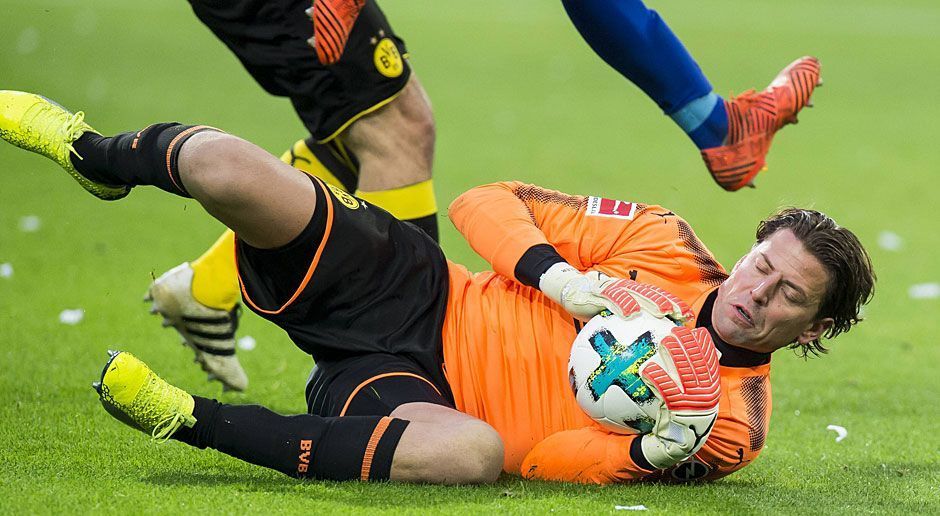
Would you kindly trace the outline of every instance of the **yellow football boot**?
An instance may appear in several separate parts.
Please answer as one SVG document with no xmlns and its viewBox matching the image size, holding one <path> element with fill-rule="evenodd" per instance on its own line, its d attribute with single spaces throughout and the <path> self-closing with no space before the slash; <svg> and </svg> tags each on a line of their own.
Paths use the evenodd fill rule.
<svg viewBox="0 0 940 516">
<path fill-rule="evenodd" d="M 193 414 L 194 400 L 191 395 L 160 378 L 145 364 L 130 353 L 117 351 L 109 351 L 110 357 L 102 372 L 101 380 L 93 384 L 105 409 L 115 418 L 131 427 L 149 434 L 156 440 L 167 440 L 182 426 L 192 427 L 197 422 Z"/>
<path fill-rule="evenodd" d="M 0 138 L 22 148 L 45 156 L 56 162 L 78 182 L 81 186 L 94 195 L 105 200 L 115 200 L 125 197 L 130 191 L 130 186 L 116 186 L 103 184 L 87 179 L 78 172 L 70 161 L 70 153 L 76 153 L 72 143 L 85 132 L 98 133 L 84 121 L 84 112 L 71 113 L 59 105 L 39 95 L 16 91 L 0 90 Z"/>
</svg>

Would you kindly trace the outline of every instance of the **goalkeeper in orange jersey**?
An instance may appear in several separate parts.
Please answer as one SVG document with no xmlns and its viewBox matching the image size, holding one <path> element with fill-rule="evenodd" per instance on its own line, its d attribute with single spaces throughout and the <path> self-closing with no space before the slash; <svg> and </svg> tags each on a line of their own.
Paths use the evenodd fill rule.
<svg viewBox="0 0 940 516">
<path fill-rule="evenodd" d="M 477 274 L 446 260 L 437 244 L 423 232 L 365 201 L 297 171 L 250 143 L 208 127 L 164 123 L 107 138 L 95 132 L 83 119 L 38 95 L 0 91 L 0 137 L 53 159 L 87 190 L 100 197 L 146 184 L 196 201 L 237 234 L 236 250 L 242 297 L 250 309 L 279 326 L 317 362 L 307 387 L 309 414 L 284 416 L 255 405 L 231 405 L 192 395 L 165 382 L 129 352 L 113 352 L 97 386 L 103 406 L 117 419 L 153 436 L 211 449 L 297 477 L 454 483 L 489 482 L 504 471 L 529 478 L 604 483 L 661 478 L 713 480 L 751 463 L 763 447 L 771 408 L 769 376 L 771 352 L 788 346 L 810 353 L 824 351 L 821 341 L 849 330 L 873 290 L 874 276 L 867 254 L 855 236 L 818 211 L 788 208 L 759 223 L 756 244 L 727 273 L 681 218 L 661 206 L 566 194 L 520 183 L 499 183 L 469 190 L 450 205 L 451 221 L 495 270 Z M 639 307 L 698 327 L 677 330 L 684 344 L 667 348 L 674 370 L 666 374 L 676 386 L 666 389 L 663 378 L 645 377 L 669 410 L 661 411 L 653 431 L 643 435 L 610 434 L 579 410 L 567 382 L 566 359 L 581 322 L 603 310 L 628 312 Z"/>
</svg>

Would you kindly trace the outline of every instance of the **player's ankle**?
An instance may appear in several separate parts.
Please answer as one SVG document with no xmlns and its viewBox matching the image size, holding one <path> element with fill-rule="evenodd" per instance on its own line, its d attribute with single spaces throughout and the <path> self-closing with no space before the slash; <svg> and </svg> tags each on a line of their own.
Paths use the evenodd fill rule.
<svg viewBox="0 0 940 516">
<path fill-rule="evenodd" d="M 728 132 L 728 119 L 723 99 L 713 92 L 703 96 L 689 102 L 670 115 L 673 120 L 690 138 L 700 150 L 724 145 Z"/>
</svg>

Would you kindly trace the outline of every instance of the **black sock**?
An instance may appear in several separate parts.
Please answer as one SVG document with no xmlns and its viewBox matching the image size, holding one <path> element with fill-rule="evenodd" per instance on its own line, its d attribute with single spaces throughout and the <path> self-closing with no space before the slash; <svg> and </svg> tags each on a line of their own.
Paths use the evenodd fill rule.
<svg viewBox="0 0 940 516">
<path fill-rule="evenodd" d="M 194 395 L 195 405 L 193 414 L 197 421 L 193 428 L 181 428 L 172 438 L 200 448 L 212 448 L 250 463 L 270 468 L 294 477 L 336 480 L 387 480 L 390 474 L 393 455 L 408 421 L 387 417 L 372 416 L 326 417 L 307 415 L 282 416 L 258 405 L 228 405 Z"/>
<path fill-rule="evenodd" d="M 174 194 L 189 197 L 180 178 L 177 163 L 179 150 L 187 139 L 193 135 L 206 130 L 216 130 L 207 126 L 187 126 L 176 123 L 162 123 L 152 125 L 138 132 L 122 133 L 109 138 L 88 131 L 81 135 L 73 144 L 78 156 L 71 154 L 71 161 L 77 171 L 90 180 L 109 185 L 152 185 Z"/>
</svg>

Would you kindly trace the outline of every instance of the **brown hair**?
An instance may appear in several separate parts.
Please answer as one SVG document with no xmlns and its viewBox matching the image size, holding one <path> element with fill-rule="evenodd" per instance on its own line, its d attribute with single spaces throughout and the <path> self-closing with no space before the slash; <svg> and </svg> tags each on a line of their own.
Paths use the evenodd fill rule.
<svg viewBox="0 0 940 516">
<path fill-rule="evenodd" d="M 780 230 L 789 229 L 803 244 L 807 251 L 820 261 L 828 273 L 829 282 L 816 318 L 831 317 L 835 322 L 822 336 L 828 340 L 848 330 L 861 320 L 859 313 L 862 306 L 870 300 L 873 294 L 876 278 L 869 256 L 856 236 L 849 230 L 838 225 L 833 219 L 818 211 L 790 207 L 781 210 L 759 223 L 756 233 L 757 242 L 761 242 Z M 811 353 L 815 356 L 829 351 L 816 339 L 805 345 L 795 342 L 789 347 L 805 357 Z"/>
</svg>

